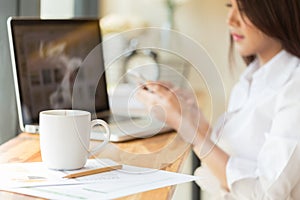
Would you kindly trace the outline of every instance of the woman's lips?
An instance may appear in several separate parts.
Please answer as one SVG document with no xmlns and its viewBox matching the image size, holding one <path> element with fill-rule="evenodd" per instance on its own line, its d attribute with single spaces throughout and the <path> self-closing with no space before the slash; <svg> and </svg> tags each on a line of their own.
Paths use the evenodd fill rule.
<svg viewBox="0 0 300 200">
<path fill-rule="evenodd" d="M 234 33 L 231 33 L 233 40 L 238 42 L 239 41 L 243 40 L 245 38 L 243 37 L 245 36 Z"/>
</svg>

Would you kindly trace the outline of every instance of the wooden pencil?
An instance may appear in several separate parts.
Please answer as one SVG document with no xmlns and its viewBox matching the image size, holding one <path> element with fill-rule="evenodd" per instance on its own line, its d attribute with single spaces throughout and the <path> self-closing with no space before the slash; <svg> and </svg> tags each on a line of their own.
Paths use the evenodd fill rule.
<svg viewBox="0 0 300 200">
<path fill-rule="evenodd" d="M 98 168 L 84 171 L 71 174 L 69 174 L 63 177 L 64 178 L 75 178 L 85 176 L 96 174 L 100 173 L 107 172 L 119 169 L 122 169 L 122 165 L 113 165 L 115 166 L 110 166 L 106 167 Z"/>
</svg>

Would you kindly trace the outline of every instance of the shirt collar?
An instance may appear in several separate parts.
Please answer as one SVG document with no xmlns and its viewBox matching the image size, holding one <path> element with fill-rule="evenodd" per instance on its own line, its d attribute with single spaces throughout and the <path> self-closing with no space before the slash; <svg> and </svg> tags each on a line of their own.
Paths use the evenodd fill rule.
<svg viewBox="0 0 300 200">
<path fill-rule="evenodd" d="M 245 72 L 244 76 L 243 77 L 249 81 L 252 81 L 253 84 L 258 84 L 262 86 L 265 85 L 270 87 L 274 89 L 278 88 L 284 84 L 290 77 L 295 69 L 299 64 L 299 58 L 289 53 L 284 50 L 282 50 L 269 61 L 267 63 L 260 67 L 258 60 L 256 60 L 249 65 L 249 70 Z"/>
</svg>

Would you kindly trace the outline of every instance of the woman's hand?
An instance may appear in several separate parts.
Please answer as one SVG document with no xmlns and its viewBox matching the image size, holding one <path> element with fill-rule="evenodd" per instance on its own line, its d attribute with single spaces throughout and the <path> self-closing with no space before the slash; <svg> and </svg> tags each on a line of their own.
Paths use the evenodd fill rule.
<svg viewBox="0 0 300 200">
<path fill-rule="evenodd" d="M 148 111 L 161 121 L 163 121 L 176 130 L 186 142 L 193 144 L 197 141 L 204 139 L 208 131 L 209 126 L 200 109 L 198 108 L 196 95 L 190 91 L 180 89 L 172 86 L 171 84 L 163 82 L 148 82 L 144 84 L 137 94 L 137 98 L 147 107 Z"/>
</svg>

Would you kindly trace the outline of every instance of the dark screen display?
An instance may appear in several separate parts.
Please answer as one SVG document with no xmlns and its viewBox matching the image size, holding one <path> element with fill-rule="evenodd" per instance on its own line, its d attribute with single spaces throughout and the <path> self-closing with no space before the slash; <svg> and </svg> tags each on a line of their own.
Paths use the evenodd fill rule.
<svg viewBox="0 0 300 200">
<path fill-rule="evenodd" d="M 91 111 L 103 111 L 109 109 L 104 70 L 104 66 L 102 50 L 96 52 L 100 55 L 94 56 L 92 65 L 102 72 L 98 82 L 92 81 L 90 77 L 95 73 L 91 70 L 81 70 L 84 62 L 89 53 L 101 42 L 101 37 L 99 24 L 99 20 L 44 20 L 24 19 L 22 20 L 12 20 L 11 22 L 18 80 L 23 119 L 25 124 L 38 122 L 39 112 L 43 110 L 54 109 L 83 109 Z M 76 97 L 81 99 L 76 99 L 76 108 L 73 107 L 74 98 L 73 93 L 75 85 L 76 87 Z M 84 105 L 94 98 L 95 103 L 93 108 Z"/>
</svg>

